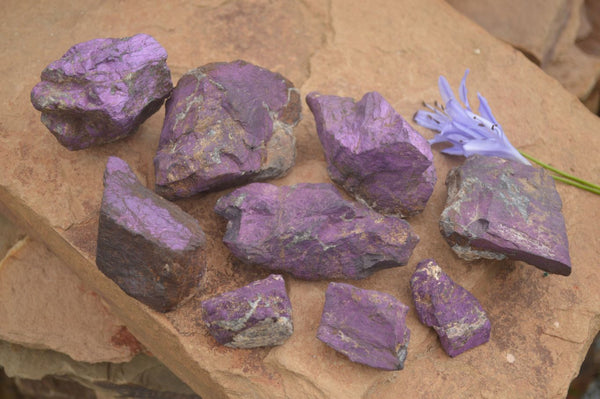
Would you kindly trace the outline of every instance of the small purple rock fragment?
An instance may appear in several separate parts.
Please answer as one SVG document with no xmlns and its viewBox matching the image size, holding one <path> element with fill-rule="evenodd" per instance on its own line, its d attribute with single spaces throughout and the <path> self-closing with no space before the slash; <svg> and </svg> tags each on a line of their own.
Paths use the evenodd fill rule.
<svg viewBox="0 0 600 399">
<path fill-rule="evenodd" d="M 491 329 L 491 324 L 485 312 L 478 301 L 472 294 L 452 280 L 433 259 L 426 259 L 419 263 L 410 281 L 414 303 L 420 320 L 424 324 L 434 328 L 438 335 L 443 348 L 449 356 L 454 357 L 466 351 L 489 341 Z"/>
<path fill-rule="evenodd" d="M 283 175 L 293 166 L 295 158 L 295 140 L 293 128 L 301 118 L 301 105 L 298 91 L 289 80 L 278 74 L 243 61 L 216 63 L 206 65 L 186 73 L 180 80 L 166 104 L 166 113 L 157 153 L 154 160 L 156 179 L 156 192 L 167 198 L 188 197 L 201 192 L 220 189 L 253 181 L 267 179 Z"/>
<path fill-rule="evenodd" d="M 464 164 L 450 171 L 446 181 L 448 192 L 446 206 L 440 217 L 440 230 L 456 254 L 463 259 L 470 260 L 481 258 L 494 259 L 502 259 L 507 258 L 526 262 L 550 273 L 569 275 L 571 271 L 571 266 L 565 222 L 561 211 L 562 203 L 552 177 L 543 169 L 496 157 L 475 155 L 466 159 Z"/>
<path fill-rule="evenodd" d="M 358 103 L 351 98 L 322 95 L 312 91 L 305 99 L 315 118 L 317 131 L 324 150 L 330 177 L 347 191 L 379 212 L 399 215 L 403 217 L 414 215 L 422 211 L 431 195 L 437 179 L 430 144 L 377 92 L 368 92 Z"/>
<path fill-rule="evenodd" d="M 150 36 L 142 34 L 120 39 L 108 38 L 96 39 L 80 43 L 72 47 L 58 60 L 51 63 L 42 71 L 41 80 L 31 91 L 31 100 L 35 108 L 42 112 L 41 120 L 62 145 L 71 150 L 78 150 L 118 140 L 133 134 L 142 123 L 159 109 L 173 88 L 170 72 L 166 64 L 167 54 L 164 48 Z"/>
<path fill-rule="evenodd" d="M 399 370 L 403 369 L 410 337 L 410 331 L 406 325 L 405 320 L 409 308 L 391 295 L 377 291 L 361 289 L 348 284 L 331 282 L 328 286 L 326 293 L 326 298 L 321 320 L 317 334 L 317 338 L 334 349 L 346 355 L 350 360 L 376 368 L 388 370 Z"/>
<path fill-rule="evenodd" d="M 126 293 L 159 312 L 166 312 L 173 309 L 184 300 L 192 296 L 197 290 L 205 268 L 204 248 L 206 241 L 204 234 L 196 220 L 174 204 L 164 199 L 142 185 L 126 162 L 116 157 L 109 157 L 104 176 L 104 192 L 100 211 L 96 263 L 99 269 L 122 288 Z"/>
<path fill-rule="evenodd" d="M 310 280 L 330 278 L 359 279 L 367 277 L 377 270 L 406 264 L 419 239 L 407 222 L 397 217 L 381 215 L 361 204 L 344 199 L 334 186 L 328 183 L 314 184 L 308 183 L 279 187 L 266 183 L 253 183 L 236 190 L 220 198 L 215 207 L 215 212 L 229 220 L 224 238 L 225 243 L 235 256 L 247 263 L 259 264 L 271 270 L 288 272 L 298 278 Z"/>
<path fill-rule="evenodd" d="M 291 303 L 286 291 L 284 279 L 281 275 L 271 275 L 265 279 L 257 281 L 236 290 L 224 293 L 201 303 L 203 320 L 212 335 L 220 344 L 235 348 L 251 348 L 280 345 L 293 334 L 293 328 Z"/>
</svg>

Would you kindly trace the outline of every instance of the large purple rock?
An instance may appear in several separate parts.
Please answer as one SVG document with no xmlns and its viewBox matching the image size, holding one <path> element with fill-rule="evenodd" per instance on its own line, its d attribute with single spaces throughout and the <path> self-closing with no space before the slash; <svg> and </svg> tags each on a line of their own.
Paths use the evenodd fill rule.
<svg viewBox="0 0 600 399">
<path fill-rule="evenodd" d="M 99 269 L 116 283 L 128 294 L 159 312 L 168 312 L 196 292 L 205 269 L 204 249 L 206 240 L 204 234 L 196 220 L 174 204 L 164 199 L 142 185 L 125 161 L 115 157 L 109 157 L 104 176 L 104 191 L 100 211 L 96 263 Z"/>
<path fill-rule="evenodd" d="M 350 360 L 373 367 L 388 370 L 399 370 L 403 369 L 410 337 L 410 331 L 406 325 L 405 320 L 409 308 L 391 295 L 371 290 L 360 289 L 348 284 L 331 282 L 328 286 L 326 293 L 326 298 L 321 320 L 317 334 L 317 338 L 336 350 L 348 356 Z"/>
<path fill-rule="evenodd" d="M 452 280 L 433 259 L 426 259 L 419 263 L 410 281 L 414 303 L 421 323 L 434 328 L 438 335 L 443 348 L 449 356 L 453 357 L 467 350 L 488 342 L 490 337 L 491 325 L 485 312 L 478 301 L 472 294 Z"/>
<path fill-rule="evenodd" d="M 324 150 L 330 177 L 347 191 L 379 212 L 410 216 L 422 211 L 431 195 L 437 179 L 430 144 L 378 93 L 372 92 L 365 94 L 361 100 L 355 103 L 352 98 L 322 95 L 314 92 L 309 94 L 306 99 L 308 105 L 314 115 L 318 134 Z"/>
<path fill-rule="evenodd" d="M 35 108 L 42 112 L 41 120 L 62 145 L 71 150 L 77 150 L 117 140 L 133 134 L 142 123 L 159 109 L 173 88 L 169 69 L 166 64 L 167 54 L 164 48 L 150 36 L 142 33 L 131 37 L 120 39 L 106 38 L 92 40 L 77 44 L 69 49 L 60 59 L 51 63 L 42 71 L 41 80 L 31 91 L 31 100 Z"/>
<path fill-rule="evenodd" d="M 224 238 L 225 243 L 235 256 L 247 263 L 259 264 L 272 270 L 289 272 L 296 277 L 311 280 L 329 278 L 360 279 L 368 276 L 376 270 L 405 265 L 419 239 L 407 222 L 397 217 L 383 216 L 361 204 L 344 199 L 332 184 L 301 184 L 279 187 L 265 183 L 252 183 L 220 198 L 214 208 L 217 213 L 229 220 Z"/>
<path fill-rule="evenodd" d="M 481 258 L 494 259 L 502 259 L 507 258 L 526 262 L 548 272 L 564 275 L 571 274 L 571 267 L 565 223 L 561 210 L 562 203 L 552 177 L 543 169 L 496 157 L 475 155 L 466 159 L 464 164 L 450 171 L 446 181 L 448 192 L 446 206 L 441 216 L 440 227 L 442 234 L 459 257 L 468 260 Z"/>
<path fill-rule="evenodd" d="M 250 348 L 279 345 L 292 335 L 293 329 L 291 303 L 287 294 L 283 277 L 279 275 L 271 275 L 265 279 L 254 282 L 246 286 L 233 291 L 227 292 L 202 302 L 201 304 L 203 320 L 212 336 L 222 345 L 235 348 Z"/>
<path fill-rule="evenodd" d="M 300 119 L 301 104 L 298 91 L 289 80 L 278 74 L 243 61 L 216 63 L 206 65 L 189 72 L 181 78 L 166 104 L 166 113 L 157 153 L 154 160 L 156 179 L 156 191 L 167 198 L 186 197 L 202 192 L 280 176 L 286 173 L 293 165 L 295 158 L 295 139 L 292 129 Z"/>
</svg>

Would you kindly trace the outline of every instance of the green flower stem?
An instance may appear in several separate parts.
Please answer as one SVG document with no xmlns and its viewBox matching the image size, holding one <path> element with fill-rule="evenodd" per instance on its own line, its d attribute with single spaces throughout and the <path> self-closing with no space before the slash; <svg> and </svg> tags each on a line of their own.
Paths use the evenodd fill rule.
<svg viewBox="0 0 600 399">
<path fill-rule="evenodd" d="M 587 181 L 576 177 L 561 171 L 532 157 L 529 155 L 519 151 L 524 157 L 533 162 L 548 170 L 554 172 L 559 176 L 553 175 L 554 179 L 574 186 L 591 192 L 600 195 L 600 186 Z"/>
<path fill-rule="evenodd" d="M 552 175 L 552 177 L 556 180 L 563 182 L 590 192 L 600 195 L 600 190 L 577 182 L 573 180 L 568 179 L 561 176 L 556 175 Z"/>
</svg>

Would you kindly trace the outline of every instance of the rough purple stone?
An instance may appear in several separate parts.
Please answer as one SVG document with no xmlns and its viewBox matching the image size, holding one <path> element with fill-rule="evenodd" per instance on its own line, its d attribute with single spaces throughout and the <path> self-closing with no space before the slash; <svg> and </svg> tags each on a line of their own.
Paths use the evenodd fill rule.
<svg viewBox="0 0 600 399">
<path fill-rule="evenodd" d="M 279 187 L 265 183 L 252 183 L 220 198 L 215 207 L 216 212 L 229 220 L 224 238 L 225 243 L 235 256 L 245 262 L 262 265 L 272 270 L 289 272 L 296 277 L 311 280 L 329 278 L 361 279 L 368 276 L 376 270 L 405 265 L 419 239 L 407 222 L 397 217 L 383 216 L 363 205 L 344 199 L 332 184 L 302 184 Z"/>
<path fill-rule="evenodd" d="M 142 185 L 125 161 L 115 157 L 109 157 L 104 176 L 104 191 L 100 213 L 96 261 L 98 268 L 116 283 L 128 294 L 159 312 L 168 312 L 197 291 L 205 266 L 204 246 L 206 241 L 204 234 L 196 220 L 174 204 L 164 199 Z"/>
<path fill-rule="evenodd" d="M 321 95 L 313 91 L 306 98 L 307 104 L 314 115 L 318 134 L 324 150 L 330 177 L 347 191 L 379 212 L 410 216 L 422 211 L 431 195 L 437 179 L 430 145 L 402 116 L 398 114 L 386 100 L 377 92 L 368 93 L 356 104 L 352 98 Z"/>
<path fill-rule="evenodd" d="M 426 259 L 419 263 L 410 281 L 414 303 L 420 320 L 424 324 L 434 328 L 440 339 L 443 348 L 449 356 L 454 357 L 467 350 L 488 342 L 490 337 L 491 325 L 485 312 L 475 297 L 465 289 L 453 281 L 440 267 L 433 259 Z"/>
<path fill-rule="evenodd" d="M 289 80 L 278 74 L 243 61 L 209 64 L 188 72 L 179 81 L 166 105 L 166 113 L 157 153 L 154 160 L 156 179 L 156 191 L 167 198 L 186 197 L 202 192 L 280 176 L 286 173 L 293 165 L 295 157 L 295 139 L 292 129 L 300 119 L 301 104 L 298 91 Z"/>
<path fill-rule="evenodd" d="M 201 302 L 203 320 L 213 337 L 222 345 L 235 348 L 250 348 L 279 345 L 292 335 L 293 329 L 291 303 L 287 294 L 283 277 L 279 275 L 271 275 L 265 279 L 254 282 L 244 287 L 217 296 Z"/>
<path fill-rule="evenodd" d="M 548 272 L 564 275 L 571 274 L 571 267 L 565 223 L 561 210 L 562 203 L 552 177 L 543 169 L 496 157 L 476 155 L 468 158 L 463 165 L 451 170 L 446 181 L 448 192 L 446 207 L 442 213 L 440 221 L 440 231 L 459 257 L 468 260 L 481 258 L 496 259 L 507 258 L 526 262 Z"/>
<path fill-rule="evenodd" d="M 403 369 L 410 337 L 410 332 L 405 322 L 408 307 L 389 294 L 357 288 L 351 285 L 331 282 L 328 286 L 326 293 L 326 300 L 317 334 L 317 338 L 334 349 L 348 356 L 350 360 L 373 367 L 388 370 L 399 370 Z"/>
<path fill-rule="evenodd" d="M 77 44 L 69 49 L 62 58 L 49 64 L 41 74 L 41 82 L 34 87 L 31 93 L 31 100 L 35 108 L 42 112 L 41 120 L 63 146 L 71 150 L 77 150 L 114 141 L 132 135 L 144 121 L 158 110 L 173 88 L 170 73 L 166 64 L 167 54 L 164 48 L 150 36 L 143 33 L 131 37 L 120 39 L 107 38 L 92 40 Z"/>
</svg>

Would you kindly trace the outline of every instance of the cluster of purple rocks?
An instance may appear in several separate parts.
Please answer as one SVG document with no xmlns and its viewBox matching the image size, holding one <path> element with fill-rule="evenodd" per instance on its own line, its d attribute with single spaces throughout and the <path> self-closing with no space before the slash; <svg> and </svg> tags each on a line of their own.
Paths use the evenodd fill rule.
<svg viewBox="0 0 600 399">
<path fill-rule="evenodd" d="M 446 206 L 441 215 L 440 222 L 441 233 L 458 256 L 467 260 L 482 258 L 493 259 L 511 259 L 524 261 L 550 273 L 569 275 L 571 270 L 568 242 L 564 218 L 561 211 L 562 203 L 553 179 L 544 169 L 497 157 L 476 155 L 467 158 L 464 164 L 450 171 L 446 181 L 448 192 Z"/>
<path fill-rule="evenodd" d="M 253 183 L 237 189 L 219 199 L 215 207 L 215 212 L 229 220 L 223 241 L 235 256 L 247 263 L 261 265 L 271 270 L 287 272 L 298 278 L 312 280 L 327 278 L 360 279 L 368 276 L 377 270 L 406 264 L 419 239 L 407 222 L 399 218 L 381 215 L 359 203 L 344 199 L 331 183 L 313 184 L 307 183 L 280 187 L 266 183 Z"/>
<path fill-rule="evenodd" d="M 300 119 L 301 104 L 298 90 L 294 88 L 292 83 L 281 75 L 242 61 L 228 63 L 215 63 L 206 65 L 186 73 L 180 80 L 166 104 L 166 113 L 157 153 L 154 160 L 157 192 L 168 198 L 186 197 L 206 191 L 220 189 L 253 181 L 269 179 L 283 175 L 293 166 L 295 157 L 295 140 L 292 130 Z"/>
<path fill-rule="evenodd" d="M 257 281 L 236 290 L 227 292 L 202 302 L 202 317 L 206 326 L 218 343 L 233 348 L 250 348 L 279 345 L 292 335 L 293 329 L 291 304 L 286 291 L 284 279 L 281 275 L 271 275 L 265 279 Z"/>
<path fill-rule="evenodd" d="M 172 310 L 183 301 L 196 293 L 205 269 L 205 258 L 204 253 L 206 241 L 204 233 L 196 220 L 173 203 L 166 200 L 145 187 L 140 183 L 127 163 L 120 158 L 109 157 L 104 175 L 104 192 L 101 205 L 99 222 L 96 261 L 98 269 L 120 286 L 126 293 L 159 312 L 166 312 Z"/>
<path fill-rule="evenodd" d="M 105 38 L 92 40 L 77 44 L 71 48 L 58 60 L 51 63 L 42 71 L 41 80 L 31 91 L 31 100 L 35 108 L 42 112 L 41 120 L 62 145 L 71 150 L 77 150 L 118 140 L 133 134 L 144 121 L 158 110 L 173 88 L 170 72 L 166 64 L 167 52 L 155 39 L 145 34 L 139 34 L 131 37 L 120 39 Z"/>
<path fill-rule="evenodd" d="M 410 332 L 405 322 L 408 307 L 392 296 L 388 294 L 376 291 L 361 289 L 348 284 L 331 282 L 327 287 L 325 303 L 317 335 L 319 339 L 334 349 L 348 356 L 350 360 L 373 367 L 388 370 L 399 370 L 403 369 L 410 337 Z"/>
<path fill-rule="evenodd" d="M 331 184 L 300 184 L 280 187 L 256 181 L 282 176 L 295 164 L 294 128 L 301 118 L 300 92 L 283 76 L 243 61 L 208 64 L 184 74 L 173 90 L 166 52 L 151 36 L 141 34 L 122 39 L 97 39 L 75 45 L 60 59 L 47 66 L 30 96 L 45 125 L 67 149 L 78 150 L 128 137 L 166 101 L 166 114 L 154 162 L 156 178 L 155 193 L 142 185 L 124 160 L 109 157 L 104 176 L 104 191 L 100 212 L 96 262 L 99 269 L 127 293 L 158 312 L 172 311 L 201 287 L 205 265 L 205 237 L 198 221 L 164 198 L 173 199 L 250 183 L 221 197 L 213 210 L 228 221 L 223 241 L 239 260 L 302 279 L 362 279 L 381 269 L 406 265 L 419 238 L 403 218 L 422 212 L 433 191 L 437 178 L 429 143 L 377 92 L 368 93 L 358 102 L 351 98 L 311 93 L 305 98 L 316 124 L 331 179 L 357 200 L 349 201 Z M 457 255 L 468 260 L 480 258 L 522 260 L 551 273 L 568 275 L 571 269 L 561 201 L 551 177 L 543 170 L 496 157 L 473 156 L 447 175 L 448 199 L 440 220 L 440 231 Z M 410 336 L 406 321 L 408 307 L 389 294 L 333 282 L 328 286 L 317 338 L 355 362 L 385 370 L 403 369 Z M 292 310 L 282 275 L 273 275 L 203 301 L 200 306 L 204 325 L 219 344 L 235 348 L 252 348 L 282 344 L 293 333 Z M 474 296 L 451 279 L 432 258 L 419 263 L 409 283 L 419 320 L 436 331 L 444 349 L 451 357 L 489 341 L 491 326 L 484 309 Z"/>
<path fill-rule="evenodd" d="M 312 91 L 305 99 L 314 116 L 318 134 L 323 147 L 331 179 L 355 197 L 363 201 L 379 212 L 399 215 L 403 217 L 413 215 L 422 211 L 431 195 L 437 179 L 430 144 L 377 92 L 366 93 L 358 103 L 351 98 L 320 94 Z"/>
<path fill-rule="evenodd" d="M 485 312 L 478 301 L 472 294 L 452 280 L 433 259 L 426 259 L 419 263 L 410 281 L 414 303 L 419 318 L 422 323 L 433 328 L 437 332 L 442 346 L 449 356 L 453 357 L 467 350 L 488 342 L 491 330 L 491 324 Z"/>
</svg>

